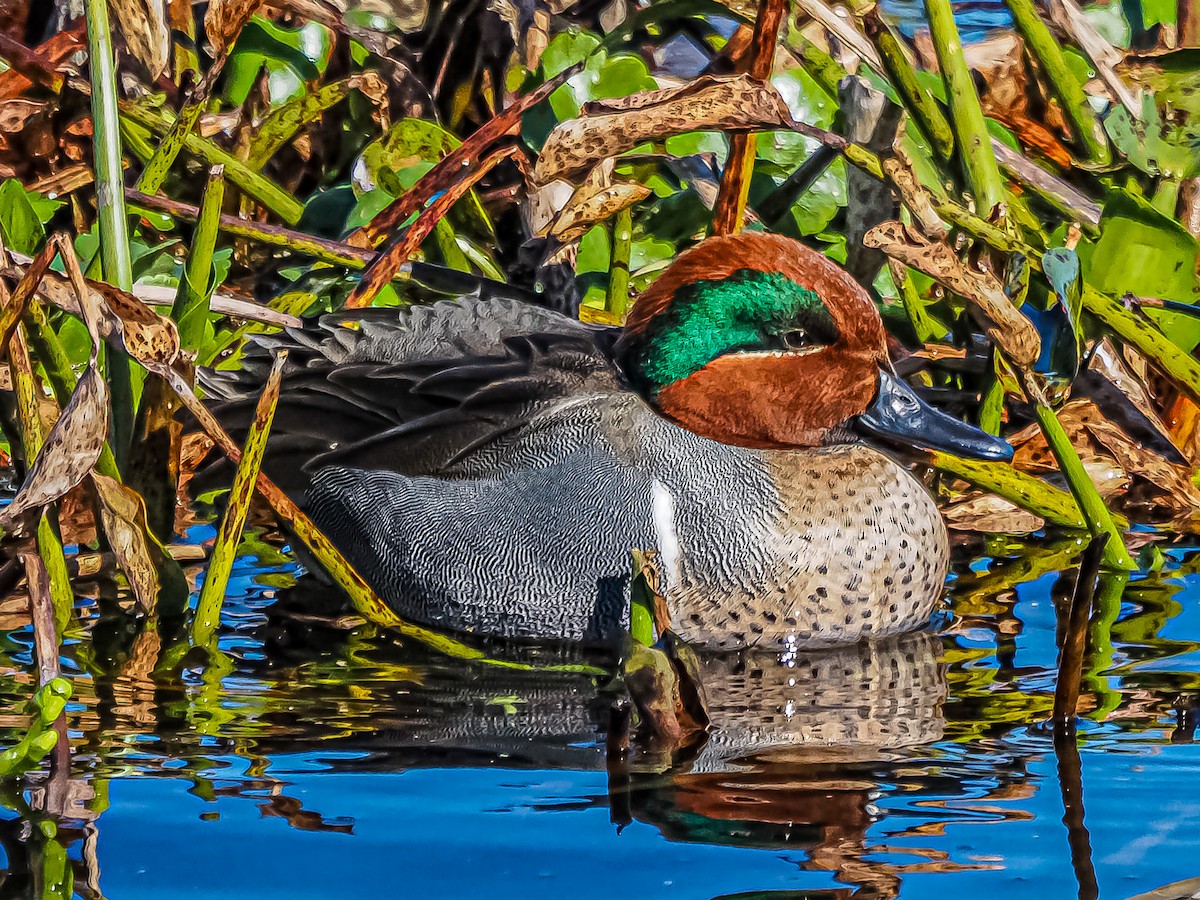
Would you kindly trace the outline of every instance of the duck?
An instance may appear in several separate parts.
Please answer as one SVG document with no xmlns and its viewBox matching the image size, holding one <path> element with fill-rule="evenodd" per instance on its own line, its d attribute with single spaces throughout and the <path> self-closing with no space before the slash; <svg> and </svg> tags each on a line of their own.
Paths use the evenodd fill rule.
<svg viewBox="0 0 1200 900">
<path fill-rule="evenodd" d="M 791 238 L 760 232 L 707 238 L 679 255 L 635 301 L 623 327 L 591 324 L 542 304 L 503 295 L 463 297 L 401 308 L 343 311 L 261 341 L 238 374 L 206 381 L 216 413 L 236 433 L 251 418 L 264 366 L 251 364 L 285 347 L 290 352 L 264 468 L 301 505 L 384 601 L 406 620 L 455 632 L 515 639 L 604 643 L 627 635 L 632 548 L 653 552 L 672 632 L 689 643 L 716 649 L 756 648 L 785 652 L 884 638 L 924 626 L 942 597 L 949 560 L 947 532 L 934 499 L 900 455 L 906 445 L 996 461 L 1012 457 L 1008 443 L 931 407 L 891 370 L 883 321 L 869 293 L 827 256 Z"/>
</svg>

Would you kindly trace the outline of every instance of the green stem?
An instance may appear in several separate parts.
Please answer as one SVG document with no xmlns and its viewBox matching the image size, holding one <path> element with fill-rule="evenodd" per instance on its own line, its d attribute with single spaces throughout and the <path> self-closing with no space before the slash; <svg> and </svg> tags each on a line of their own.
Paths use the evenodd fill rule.
<svg viewBox="0 0 1200 900">
<path fill-rule="evenodd" d="M 1032 376 L 1026 379 L 1026 390 L 1034 404 L 1035 414 L 1044 436 L 1093 535 L 1107 533 L 1109 537 L 1104 553 L 1104 562 L 1109 568 L 1133 572 L 1137 567 L 1124 544 L 1124 537 L 1099 494 L 1054 410 L 1048 406 L 1035 390 L 1031 390 Z"/>
<path fill-rule="evenodd" d="M 847 73 L 829 53 L 802 35 L 798 29 L 791 29 L 790 33 L 797 35 L 795 42 L 789 46 L 807 73 L 830 98 L 836 101 L 838 94 L 838 84 Z"/>
<path fill-rule="evenodd" d="M 883 21 L 878 12 L 874 10 L 865 17 L 863 22 L 866 33 L 875 45 L 891 81 L 912 117 L 935 151 L 944 159 L 950 159 L 954 151 L 954 135 L 949 123 L 936 99 L 930 92 L 921 88 L 914 69 L 890 25 Z"/>
<path fill-rule="evenodd" d="M 1007 198 L 971 72 L 965 59 L 950 0 L 924 0 L 931 34 L 950 105 L 952 126 L 969 185 L 975 197 L 977 210 L 982 218 L 990 219 L 994 210 Z"/>
<path fill-rule="evenodd" d="M 204 327 L 208 320 L 208 307 L 212 277 L 212 261 L 218 234 L 224 193 L 224 169 L 216 165 L 210 172 L 201 201 L 200 211 L 187 261 L 172 310 L 172 316 L 178 327 L 181 349 L 193 353 L 197 352 L 204 337 Z"/>
<path fill-rule="evenodd" d="M 1100 121 L 1078 79 L 1068 65 L 1060 44 L 1052 35 L 1037 11 L 1032 0 L 1007 0 L 1015 24 L 1025 41 L 1028 50 L 1040 66 L 1050 91 L 1058 101 L 1075 135 L 1092 164 L 1106 167 L 1113 157 Z"/>
<path fill-rule="evenodd" d="M 189 153 L 204 161 L 210 166 L 223 166 L 229 181 L 261 203 L 290 225 L 297 224 L 303 212 L 303 204 L 277 183 L 254 171 L 238 158 L 196 134 L 192 133 L 185 136 L 184 147 Z M 163 110 L 154 111 L 133 103 L 127 103 L 122 108 L 122 117 L 161 136 L 170 130 L 175 120 L 170 112 Z"/>
<path fill-rule="evenodd" d="M 215 633 L 234 561 L 251 503 L 277 404 L 283 364 L 287 359 L 284 352 L 278 356 L 257 407 L 241 457 L 237 465 L 228 506 L 222 520 L 201 591 L 191 629 L 191 642 L 193 646 L 209 647 Z"/>
<path fill-rule="evenodd" d="M 113 49 L 106 0 L 88 0 L 86 9 L 91 87 L 95 173 L 102 264 L 105 280 L 121 290 L 131 290 L 133 282 L 128 233 L 126 227 L 121 143 Z M 125 457 L 132 435 L 134 404 L 130 360 L 124 352 L 109 348 L 106 359 L 111 403 L 110 442 L 119 461 Z"/>
<path fill-rule="evenodd" d="M 907 267 L 897 263 L 891 268 L 897 282 L 900 298 L 918 339 L 924 343 L 944 336 L 944 329 L 940 328 L 929 315 Z"/>
<path fill-rule="evenodd" d="M 612 227 L 612 249 L 606 310 L 622 321 L 629 304 L 630 263 L 632 244 L 632 209 L 626 206 L 615 215 Z"/>
<path fill-rule="evenodd" d="M 149 194 L 157 193 L 179 153 L 185 145 L 187 138 L 193 131 L 205 106 L 206 92 L 200 92 L 200 96 L 192 98 L 183 108 L 168 132 L 163 137 L 137 180 L 137 189 Z"/>
<path fill-rule="evenodd" d="M 983 397 L 980 409 L 980 428 L 990 434 L 999 435 L 1005 396 L 1005 391 L 1000 378 L 996 377 L 992 381 Z"/>
<path fill-rule="evenodd" d="M 1088 713 L 1088 717 L 1096 721 L 1105 721 L 1109 713 L 1116 709 L 1123 695 L 1110 684 L 1110 677 L 1103 674 L 1113 667 L 1115 659 L 1111 630 L 1119 617 L 1122 597 L 1129 580 L 1129 573 L 1108 571 L 1100 574 L 1093 602 L 1093 612 L 1088 641 L 1089 657 L 1084 681 L 1087 690 L 1099 699 L 1097 707 Z"/>
<path fill-rule="evenodd" d="M 1077 529 L 1086 529 L 1086 524 L 1072 495 L 1028 474 L 1015 469 L 1007 463 L 968 460 L 938 450 L 930 453 L 932 464 L 937 468 L 973 484 L 1043 518 L 1048 525 Z"/>
</svg>

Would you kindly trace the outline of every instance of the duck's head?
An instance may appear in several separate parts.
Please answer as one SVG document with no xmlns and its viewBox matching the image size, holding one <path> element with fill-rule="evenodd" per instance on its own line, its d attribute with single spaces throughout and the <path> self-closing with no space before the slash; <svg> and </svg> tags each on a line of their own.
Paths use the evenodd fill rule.
<svg viewBox="0 0 1200 900">
<path fill-rule="evenodd" d="M 730 444 L 765 449 L 812 448 L 864 435 L 983 459 L 1008 459 L 1013 451 L 1007 443 L 932 408 L 890 373 L 883 322 L 871 298 L 846 272 L 824 256 L 789 238 L 759 232 L 709 239 L 681 255 L 637 301 L 617 348 L 621 364 L 634 387 L 663 415 L 697 434 Z"/>
</svg>

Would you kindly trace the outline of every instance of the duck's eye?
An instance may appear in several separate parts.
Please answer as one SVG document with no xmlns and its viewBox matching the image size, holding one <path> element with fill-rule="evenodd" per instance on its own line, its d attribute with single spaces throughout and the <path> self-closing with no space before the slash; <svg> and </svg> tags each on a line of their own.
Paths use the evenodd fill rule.
<svg viewBox="0 0 1200 900">
<path fill-rule="evenodd" d="M 808 347 L 812 342 L 808 332 L 803 329 L 797 328 L 785 332 L 782 336 L 782 341 L 786 348 L 793 350 L 799 350 Z"/>
</svg>

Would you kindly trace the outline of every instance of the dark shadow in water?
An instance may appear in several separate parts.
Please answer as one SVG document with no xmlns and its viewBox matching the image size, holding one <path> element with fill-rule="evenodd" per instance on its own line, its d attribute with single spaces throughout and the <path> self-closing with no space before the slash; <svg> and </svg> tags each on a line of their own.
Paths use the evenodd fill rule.
<svg viewBox="0 0 1200 900">
<path fill-rule="evenodd" d="M 1093 862 L 1090 835 L 1084 823 L 1082 767 L 1074 723 L 1061 722 L 1054 725 L 1053 741 L 1064 810 L 1063 821 L 1067 828 L 1071 861 L 1078 884 L 1078 900 L 1096 900 L 1099 894 L 1099 887 Z"/>
</svg>

